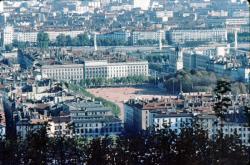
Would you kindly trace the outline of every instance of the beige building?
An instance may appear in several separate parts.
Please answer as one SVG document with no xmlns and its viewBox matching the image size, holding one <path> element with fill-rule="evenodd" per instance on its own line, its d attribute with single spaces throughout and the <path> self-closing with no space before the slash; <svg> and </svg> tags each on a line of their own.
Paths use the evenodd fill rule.
<svg viewBox="0 0 250 165">
<path fill-rule="evenodd" d="M 27 42 L 36 43 L 37 41 L 37 36 L 38 32 L 36 31 L 31 32 L 31 31 L 29 32 L 15 32 L 14 35 L 14 39 L 16 39 L 18 41 Z"/>
<path fill-rule="evenodd" d="M 41 71 L 43 79 L 44 78 L 49 78 L 55 80 L 60 80 L 69 81 L 73 80 L 75 81 L 79 81 L 84 79 L 84 65 L 82 64 L 67 64 L 63 65 L 46 65 L 42 66 Z"/>
<path fill-rule="evenodd" d="M 144 76 L 148 76 L 148 62 L 146 61 L 125 62 L 115 63 L 109 63 L 105 60 L 101 60 L 103 61 L 85 61 L 85 78 L 88 79 L 96 78 L 98 77 L 110 79 L 115 77 L 118 78 L 132 76 L 140 76 L 140 75 Z"/>
<path fill-rule="evenodd" d="M 171 42 L 174 43 L 182 43 L 196 41 L 216 42 L 222 42 L 227 41 L 227 30 L 223 28 L 218 28 L 216 29 L 198 29 L 192 30 L 194 29 L 178 30 L 173 30 L 168 33 L 168 37 Z"/>
<path fill-rule="evenodd" d="M 144 40 L 154 40 L 159 41 L 161 39 L 165 39 L 165 32 L 163 31 L 134 31 L 133 33 L 132 31 L 132 36 L 133 44 L 137 44 L 139 42 L 137 41 Z"/>
</svg>

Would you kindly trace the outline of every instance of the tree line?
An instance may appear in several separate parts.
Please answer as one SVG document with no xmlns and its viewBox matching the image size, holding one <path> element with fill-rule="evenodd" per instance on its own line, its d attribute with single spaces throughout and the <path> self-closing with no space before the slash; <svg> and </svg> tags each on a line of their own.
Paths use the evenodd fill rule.
<svg viewBox="0 0 250 165">
<path fill-rule="evenodd" d="M 93 37 L 90 36 L 86 33 L 79 34 L 75 37 L 70 37 L 72 36 L 68 35 L 61 34 L 57 36 L 55 41 L 50 41 L 48 33 L 44 32 L 39 32 L 37 35 L 37 40 L 36 44 L 28 42 L 19 41 L 15 39 L 12 44 L 8 44 L 4 46 L 6 51 L 11 51 L 14 47 L 20 49 L 24 49 L 33 45 L 37 45 L 37 47 L 45 49 L 49 47 L 50 46 L 93 46 L 94 44 Z M 97 45 L 100 46 L 129 46 L 133 45 L 131 41 L 130 40 L 126 41 L 121 39 L 105 38 L 97 38 Z M 155 40 L 140 40 L 135 44 L 138 45 L 153 45 L 158 44 L 159 41 Z M 165 43 L 164 39 L 162 43 Z"/>
<path fill-rule="evenodd" d="M 150 129 L 133 135 L 123 135 L 115 138 L 109 137 L 105 137 L 93 139 L 86 139 L 78 137 L 71 138 L 67 137 L 56 137 L 52 138 L 47 136 L 46 129 L 45 127 L 33 132 L 30 132 L 25 140 L 15 139 L 0 139 L 0 164 L 22 165 L 37 165 L 35 164 L 45 165 L 49 164 L 62 165 L 70 164 L 75 165 L 83 164 L 90 165 L 162 165 L 171 164 L 194 165 L 202 164 L 205 165 L 219 165 L 223 164 L 232 165 L 247 165 L 249 162 L 249 151 L 246 147 L 242 145 L 237 135 L 225 136 L 220 132 L 215 136 L 213 140 L 208 137 L 208 133 L 197 124 L 193 123 L 192 127 L 183 126 L 181 129 L 180 134 L 166 127 L 165 129 L 159 130 Z"/>
<path fill-rule="evenodd" d="M 238 39 L 237 37 L 238 42 L 250 42 L 250 33 L 246 32 L 241 32 L 243 33 L 238 33 Z M 234 33 L 228 33 L 228 37 L 226 38 L 228 38 L 228 42 L 232 43 L 236 41 L 233 40 L 235 40 L 234 35 Z"/>
<path fill-rule="evenodd" d="M 168 93 L 175 94 L 181 92 L 181 91 L 186 92 L 210 92 L 215 88 L 216 84 L 217 81 L 221 79 L 220 77 L 216 76 L 216 74 L 212 72 L 206 71 L 201 71 L 191 70 L 190 72 L 183 70 L 181 70 L 176 73 L 172 74 L 170 74 L 161 79 L 160 81 L 163 82 L 166 89 Z M 233 94 L 247 93 L 248 92 L 247 87 L 247 85 L 241 82 L 235 82 L 231 84 L 231 89 Z M 227 80 L 226 77 L 225 80 Z"/>
<path fill-rule="evenodd" d="M 138 76 L 134 76 L 120 77 L 121 78 L 117 77 L 111 78 L 109 79 L 100 77 L 96 78 L 86 79 L 80 82 L 81 85 L 84 85 L 88 87 L 105 86 L 113 86 L 122 84 L 123 85 L 130 85 L 146 83 L 148 81 L 148 77 L 147 76 L 139 75 Z"/>
</svg>

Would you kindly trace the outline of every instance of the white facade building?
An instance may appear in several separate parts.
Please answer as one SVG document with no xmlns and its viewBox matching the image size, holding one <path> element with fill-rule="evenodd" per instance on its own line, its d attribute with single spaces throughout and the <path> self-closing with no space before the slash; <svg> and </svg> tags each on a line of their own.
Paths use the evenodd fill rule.
<svg viewBox="0 0 250 165">
<path fill-rule="evenodd" d="M 56 117 L 52 117 L 48 122 L 48 128 L 47 132 L 49 137 L 61 136 L 65 136 L 70 137 L 72 136 L 72 130 L 70 130 L 70 116 L 58 116 Z"/>
<path fill-rule="evenodd" d="M 152 119 L 151 117 L 152 123 L 150 125 L 156 126 L 156 129 L 164 129 L 166 126 L 177 133 L 180 133 L 180 129 L 185 126 L 190 125 L 191 125 L 193 118 L 193 114 L 183 113 L 184 114 L 179 113 L 179 114 L 174 113 L 164 114 L 157 114 L 151 113 Z"/>
<path fill-rule="evenodd" d="M 0 13 L 3 13 L 4 11 L 4 2 L 2 1 L 0 1 Z"/>
<path fill-rule="evenodd" d="M 71 30 L 73 31 L 67 30 L 68 31 L 64 30 L 66 31 L 45 31 L 45 33 L 48 33 L 49 38 L 51 41 L 55 41 L 57 36 L 61 35 L 59 34 L 64 34 L 66 36 L 68 35 L 73 38 L 76 37 L 78 36 L 76 35 L 82 34 L 85 32 L 81 30 Z"/>
<path fill-rule="evenodd" d="M 101 77 L 99 78 L 105 78 L 109 79 L 114 78 L 118 78 L 132 76 L 148 76 L 148 62 L 146 61 L 125 62 L 117 63 L 109 63 L 105 60 L 101 61 L 85 61 L 85 79 L 89 79 Z"/>
<path fill-rule="evenodd" d="M 49 78 L 55 80 L 60 80 L 69 81 L 73 80 L 75 81 L 79 81 L 84 79 L 84 65 L 82 64 L 66 64 L 64 65 L 46 65 L 42 66 L 41 72 L 43 78 Z"/>
<path fill-rule="evenodd" d="M 14 37 L 14 31 L 13 27 L 9 26 L 6 26 L 3 31 L 3 37 L 2 35 L 3 39 L 3 46 L 10 44 L 12 44 Z"/>
<path fill-rule="evenodd" d="M 159 41 L 159 39 L 165 39 L 165 32 L 161 31 L 136 31 L 132 32 L 132 40 L 133 44 L 137 44 L 139 40 L 152 40 Z"/>
<path fill-rule="evenodd" d="M 130 32 L 128 31 L 116 31 L 114 32 L 102 34 L 98 34 L 97 37 L 97 39 L 105 39 L 118 40 L 127 42 L 130 36 Z"/>
<path fill-rule="evenodd" d="M 133 7 L 136 8 L 140 8 L 142 10 L 148 10 L 150 8 L 150 4 L 151 0 L 133 0 Z"/>
<path fill-rule="evenodd" d="M 32 32 L 15 32 L 14 35 L 14 39 L 16 39 L 18 41 L 25 42 L 36 43 L 37 41 L 37 36 L 38 32 L 36 31 Z"/>
<path fill-rule="evenodd" d="M 218 29 L 198 29 L 194 30 L 190 29 L 186 30 L 171 30 L 168 34 L 170 35 L 168 36 L 171 43 L 182 43 L 196 41 L 215 42 L 222 42 L 227 41 L 227 30 L 222 28 Z"/>
</svg>

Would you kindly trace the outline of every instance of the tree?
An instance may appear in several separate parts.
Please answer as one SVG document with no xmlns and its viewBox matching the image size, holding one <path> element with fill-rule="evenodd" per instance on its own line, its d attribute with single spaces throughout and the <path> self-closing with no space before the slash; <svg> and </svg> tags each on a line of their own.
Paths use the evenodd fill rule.
<svg viewBox="0 0 250 165">
<path fill-rule="evenodd" d="M 12 44 L 9 44 L 5 45 L 5 50 L 10 52 L 11 51 L 13 50 L 13 45 Z"/>
<path fill-rule="evenodd" d="M 39 48 L 43 48 L 44 49 L 48 48 L 50 40 L 49 39 L 48 33 L 40 32 L 39 32 L 37 36 L 37 45 Z"/>
<path fill-rule="evenodd" d="M 19 49 L 23 49 L 27 48 L 30 44 L 27 40 L 27 42 L 19 41 L 15 39 L 14 41 L 13 39 L 13 47 L 15 47 Z"/>
<path fill-rule="evenodd" d="M 230 82 L 225 81 L 223 80 L 219 80 L 215 89 L 214 88 L 214 92 L 216 96 L 216 102 L 213 109 L 215 113 L 219 118 L 223 120 L 225 119 L 225 115 L 228 111 L 228 109 L 231 104 L 231 100 L 229 96 L 225 96 L 228 95 L 230 91 L 231 93 L 231 86 Z"/>
<path fill-rule="evenodd" d="M 90 46 L 90 40 L 87 34 L 85 33 L 83 34 L 81 34 L 77 35 L 77 46 Z"/>
<path fill-rule="evenodd" d="M 66 38 L 66 45 L 69 46 L 74 46 L 73 41 L 72 43 L 72 39 L 70 35 L 67 35 Z"/>
<path fill-rule="evenodd" d="M 248 105 L 244 106 L 243 113 L 244 113 L 248 123 L 249 128 L 250 126 L 250 106 L 246 106 Z"/>
<path fill-rule="evenodd" d="M 61 34 L 57 36 L 56 39 L 56 45 L 59 46 L 66 46 L 67 44 L 67 40 L 65 35 L 63 34 Z M 70 42 L 69 45 L 71 44 Z"/>
</svg>

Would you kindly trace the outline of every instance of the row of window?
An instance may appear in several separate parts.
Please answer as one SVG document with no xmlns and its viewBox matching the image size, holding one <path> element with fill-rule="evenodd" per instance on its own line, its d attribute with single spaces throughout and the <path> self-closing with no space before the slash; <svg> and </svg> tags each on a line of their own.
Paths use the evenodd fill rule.
<svg viewBox="0 0 250 165">
<path fill-rule="evenodd" d="M 100 128 L 102 129 L 96 128 L 91 129 L 93 128 L 86 129 L 88 128 L 83 129 L 85 128 L 79 128 L 74 131 L 78 134 L 95 133 L 100 133 L 115 132 L 121 132 L 122 128 L 121 130 L 121 127 L 111 127 L 109 128 Z"/>
<path fill-rule="evenodd" d="M 86 124 L 79 123 L 75 123 L 75 126 L 78 127 L 96 127 L 100 126 L 105 127 L 121 127 L 121 123 L 84 123 Z"/>
</svg>

